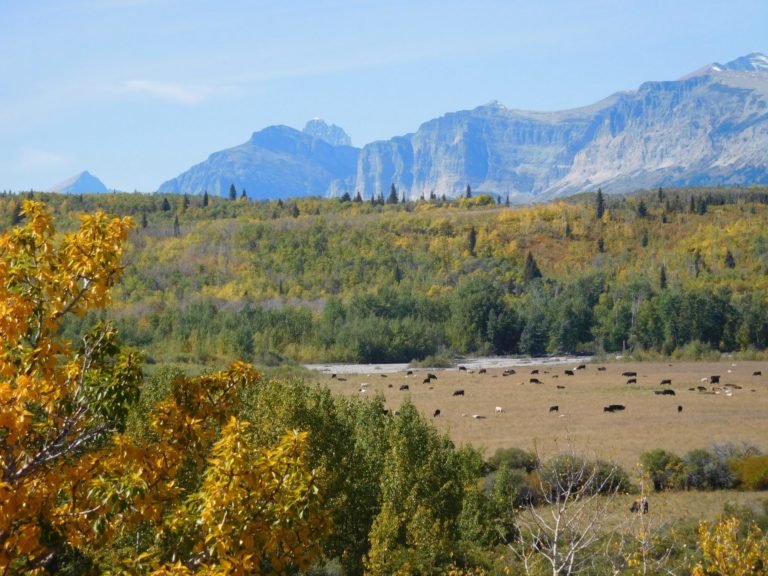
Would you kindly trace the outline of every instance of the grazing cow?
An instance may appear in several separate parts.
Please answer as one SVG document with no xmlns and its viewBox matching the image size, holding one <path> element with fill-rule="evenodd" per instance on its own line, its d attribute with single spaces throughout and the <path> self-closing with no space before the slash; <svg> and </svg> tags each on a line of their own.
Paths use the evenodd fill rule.
<svg viewBox="0 0 768 576">
<path fill-rule="evenodd" d="M 598 371 L 606 371 L 606 367 L 602 366 L 597 368 Z"/>
<path fill-rule="evenodd" d="M 554 405 L 549 407 L 549 411 L 550 413 L 555 412 L 559 412 L 559 405 Z"/>
<path fill-rule="evenodd" d="M 464 366 L 459 366 L 458 369 L 460 371 L 465 371 L 468 369 Z"/>
<path fill-rule="evenodd" d="M 504 411 L 503 407 L 500 406 L 496 406 L 495 408 L 495 412 L 496 414 L 500 414 L 504 412 Z"/>
<path fill-rule="evenodd" d="M 432 380 L 432 379 L 436 380 L 437 378 L 437 376 L 431 373 L 428 373 L 427 376 L 428 379 Z"/>
<path fill-rule="evenodd" d="M 707 390 L 708 389 L 704 386 L 697 386 L 696 388 L 699 392 L 703 392 Z"/>
<path fill-rule="evenodd" d="M 564 389 L 567 387 L 564 385 L 557 385 L 556 388 L 559 389 Z"/>
<path fill-rule="evenodd" d="M 406 372 L 406 376 L 410 376 L 413 375 L 413 370 L 409 370 Z"/>
<path fill-rule="evenodd" d="M 408 391 L 409 389 L 409 385 L 405 384 L 404 384 L 399 387 L 400 392 L 401 391 Z"/>
<path fill-rule="evenodd" d="M 613 413 L 614 411 L 613 407 L 607 406 L 603 408 L 603 411 L 607 413 Z"/>
<path fill-rule="evenodd" d="M 586 369 L 586 365 L 585 364 L 581 364 L 577 366 L 576 366 L 575 370 L 584 370 Z"/>
<path fill-rule="evenodd" d="M 516 374 L 516 372 L 514 369 L 508 368 L 510 369 L 505 369 L 502 374 L 503 376 L 507 376 Z"/>
<path fill-rule="evenodd" d="M 709 377 L 709 383 L 712 384 L 719 384 L 720 382 L 720 375 L 713 375 Z"/>
<path fill-rule="evenodd" d="M 637 379 L 635 378 L 629 378 L 626 383 L 627 384 L 635 384 L 637 383 Z"/>
<path fill-rule="evenodd" d="M 342 377 L 337 377 L 337 380 L 340 381 L 347 381 L 347 379 Z"/>
<path fill-rule="evenodd" d="M 421 382 L 424 384 L 429 384 L 431 383 L 431 379 L 430 378 L 426 378 Z"/>
<path fill-rule="evenodd" d="M 529 372 L 533 375 L 534 374 L 539 374 L 539 370 L 538 369 L 534 369 Z"/>
<path fill-rule="evenodd" d="M 660 383 L 660 385 L 671 385 L 672 382 L 671 379 L 662 379 Z"/>
<path fill-rule="evenodd" d="M 622 373 L 622 376 L 627 377 L 635 377 L 637 376 L 637 372 L 633 371 L 626 371 Z"/>
<path fill-rule="evenodd" d="M 337 374 L 336 373 L 332 373 L 331 376 L 332 379 L 336 379 L 337 378 Z"/>
<path fill-rule="evenodd" d="M 762 374 L 762 372 L 760 371 L 754 371 L 752 375 L 753 376 L 761 376 Z"/>
<path fill-rule="evenodd" d="M 440 409 L 436 409 L 433 414 L 433 417 L 439 417 L 441 413 Z"/>
<path fill-rule="evenodd" d="M 570 376 L 574 376 L 574 371 L 572 370 L 566 369 L 564 372 L 565 375 Z"/>
<path fill-rule="evenodd" d="M 457 389 L 459 390 L 455 390 L 452 395 L 455 396 L 464 396 L 465 394 L 463 389 Z"/>
<path fill-rule="evenodd" d="M 612 411 L 622 411 L 626 409 L 627 408 L 623 405 L 617 404 L 612 404 L 608 406 L 611 410 Z"/>
<path fill-rule="evenodd" d="M 646 497 L 642 497 L 641 499 L 634 501 L 630 507 L 630 511 L 633 513 L 638 513 L 647 514 L 649 509 L 648 502 Z"/>
<path fill-rule="evenodd" d="M 680 413 L 683 411 L 683 407 L 682 405 L 678 405 L 677 408 L 677 412 Z"/>
<path fill-rule="evenodd" d="M 393 388 L 393 386 L 390 382 L 387 387 L 389 388 Z"/>
<path fill-rule="evenodd" d="M 479 374 L 486 374 L 487 372 L 486 368 L 483 368 L 479 369 Z"/>
<path fill-rule="evenodd" d="M 385 374 L 380 374 L 380 377 L 385 378 L 389 377 Z"/>
<path fill-rule="evenodd" d="M 535 384 L 541 384 L 541 382 L 539 379 L 535 378 L 530 378 L 529 381 L 530 383 Z"/>
<path fill-rule="evenodd" d="M 674 390 L 668 389 L 664 389 L 659 391 L 653 391 L 657 394 L 662 395 L 666 395 L 675 396 L 676 394 Z"/>
</svg>

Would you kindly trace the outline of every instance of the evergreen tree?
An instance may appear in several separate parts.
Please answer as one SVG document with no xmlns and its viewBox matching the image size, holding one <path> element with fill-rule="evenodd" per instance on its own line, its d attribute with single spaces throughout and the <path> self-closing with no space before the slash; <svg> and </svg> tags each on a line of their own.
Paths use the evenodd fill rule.
<svg viewBox="0 0 768 576">
<path fill-rule="evenodd" d="M 706 214 L 707 210 L 707 201 L 703 198 L 699 198 L 699 200 L 697 203 L 697 213 L 698 215 L 702 215 Z"/>
<path fill-rule="evenodd" d="M 344 193 L 340 198 L 340 202 L 344 203 L 346 202 L 350 202 L 351 200 L 350 196 L 348 192 L 344 192 Z"/>
<path fill-rule="evenodd" d="M 510 197 L 508 192 L 506 195 L 505 205 L 508 207 L 510 206 Z"/>
<path fill-rule="evenodd" d="M 735 268 L 736 262 L 735 264 L 735 259 L 730 249 L 727 249 L 726 254 L 724 259 L 724 263 L 727 268 L 731 269 Z"/>
<path fill-rule="evenodd" d="M 184 192 L 182 204 L 184 209 L 188 208 L 190 203 L 188 195 L 185 193 Z"/>
<path fill-rule="evenodd" d="M 641 243 L 642 247 L 647 247 L 649 240 L 647 231 L 644 231 L 641 239 Z"/>
<path fill-rule="evenodd" d="M 528 252 L 524 266 L 523 275 L 523 279 L 525 283 L 527 283 L 534 279 L 542 277 L 542 274 L 531 252 Z"/>
<path fill-rule="evenodd" d="M 243 188 L 240 198 L 243 199 L 247 199 L 247 193 L 245 188 Z"/>
<path fill-rule="evenodd" d="M 565 238 L 571 238 L 572 236 L 572 231 L 570 223 L 566 218 L 565 225 L 564 234 Z"/>
<path fill-rule="evenodd" d="M 178 215 L 176 215 L 174 220 L 173 229 L 173 233 L 175 237 L 179 237 L 180 235 L 180 226 L 179 222 Z"/>
<path fill-rule="evenodd" d="M 662 188 L 660 186 L 657 192 L 657 198 L 659 203 L 661 203 L 664 199 L 664 193 Z"/>
<path fill-rule="evenodd" d="M 659 280 L 660 288 L 661 289 L 663 290 L 667 288 L 667 280 L 665 267 L 663 264 L 660 268 L 659 276 Z"/>
<path fill-rule="evenodd" d="M 398 196 L 396 187 L 394 183 L 392 183 L 391 186 L 389 195 L 387 199 L 387 203 L 390 204 L 397 204 L 398 202 Z"/>
<path fill-rule="evenodd" d="M 231 184 L 229 188 L 229 195 L 228 195 L 230 200 L 234 200 L 237 198 L 237 194 L 236 189 L 234 184 Z"/>
<path fill-rule="evenodd" d="M 434 201 L 436 200 L 436 196 L 434 191 L 433 189 L 430 193 L 429 201 Z"/>
<path fill-rule="evenodd" d="M 471 188 L 469 184 L 467 184 L 465 194 L 465 198 L 470 199 L 472 196 Z"/>
<path fill-rule="evenodd" d="M 475 249 L 477 237 L 477 232 L 473 225 L 470 229 L 468 236 L 468 248 L 470 256 L 475 256 Z"/>
<path fill-rule="evenodd" d="M 297 218 L 300 214 L 300 211 L 296 203 L 292 203 L 290 210 L 290 213 L 293 218 Z"/>
<path fill-rule="evenodd" d="M 142 228 L 146 228 L 148 225 L 147 217 L 146 212 L 142 212 L 141 221 L 141 226 Z"/>
<path fill-rule="evenodd" d="M 202 205 L 203 207 L 207 207 L 209 203 L 209 198 L 207 190 L 205 190 L 204 193 L 202 201 Z"/>
<path fill-rule="evenodd" d="M 353 201 L 359 203 L 363 202 L 362 201 L 362 197 L 360 191 L 358 190 L 355 196 Z"/>
<path fill-rule="evenodd" d="M 163 197 L 163 201 L 161 205 L 161 210 L 165 212 L 170 211 L 171 207 L 167 197 Z"/>
<path fill-rule="evenodd" d="M 598 220 L 602 219 L 605 211 L 605 203 L 603 195 L 601 188 L 599 188 L 597 192 L 596 199 L 596 217 Z"/>
<path fill-rule="evenodd" d="M 696 204 L 694 196 L 691 196 L 690 199 L 689 212 L 693 214 L 694 213 L 696 212 Z"/>
<path fill-rule="evenodd" d="M 637 215 L 641 218 L 645 218 L 647 215 L 647 207 L 644 201 L 642 199 L 638 202 L 637 209 Z"/>
<path fill-rule="evenodd" d="M 21 206 L 19 202 L 14 202 L 11 215 L 11 225 L 14 226 L 18 225 L 21 222 L 22 218 L 21 210 Z"/>
<path fill-rule="evenodd" d="M 599 253 L 604 253 L 605 251 L 604 239 L 601 236 L 599 239 L 598 237 L 597 245 Z"/>
</svg>

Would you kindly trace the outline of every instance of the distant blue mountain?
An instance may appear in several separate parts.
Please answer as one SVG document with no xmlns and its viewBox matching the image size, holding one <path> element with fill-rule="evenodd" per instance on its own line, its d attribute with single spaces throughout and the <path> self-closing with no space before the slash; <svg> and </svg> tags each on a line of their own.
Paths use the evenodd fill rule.
<svg viewBox="0 0 768 576">
<path fill-rule="evenodd" d="M 205 191 L 215 195 L 227 195 L 230 187 L 234 184 L 239 193 L 245 188 L 250 199 L 264 199 L 288 197 L 319 196 L 336 193 L 353 187 L 359 150 L 350 146 L 334 146 L 324 140 L 286 126 L 272 126 L 253 134 L 249 141 L 241 145 L 212 154 L 206 161 L 194 166 L 179 176 L 162 184 L 159 188 L 159 192 L 201 194 Z"/>
<path fill-rule="evenodd" d="M 105 193 L 109 191 L 100 179 L 91 174 L 87 171 L 84 171 L 51 187 L 48 191 L 70 194 L 99 193 Z"/>
<path fill-rule="evenodd" d="M 474 109 L 450 113 L 422 124 L 414 133 L 368 144 L 361 149 L 353 148 L 343 130 L 320 121 L 310 121 L 304 133 L 284 126 L 272 126 L 254 134 L 248 143 L 210 155 L 209 159 L 161 186 L 160 191 L 226 194 L 231 184 L 247 190 L 250 198 L 280 198 L 290 196 L 360 194 L 365 198 L 388 192 L 392 183 L 410 199 L 434 194 L 456 197 L 470 185 L 475 193 L 488 193 L 519 202 L 547 199 L 602 187 L 607 192 L 623 192 L 660 186 L 768 184 L 768 57 L 755 52 L 725 64 L 711 64 L 676 81 L 646 82 L 636 90 L 620 92 L 587 107 L 557 112 L 511 111 L 496 101 Z"/>
</svg>

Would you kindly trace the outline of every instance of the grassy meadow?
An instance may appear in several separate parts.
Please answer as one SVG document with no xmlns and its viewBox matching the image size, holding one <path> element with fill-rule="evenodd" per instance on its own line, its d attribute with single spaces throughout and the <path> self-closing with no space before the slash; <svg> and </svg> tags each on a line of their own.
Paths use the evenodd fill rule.
<svg viewBox="0 0 768 576">
<path fill-rule="evenodd" d="M 504 368 L 489 368 L 485 374 L 471 368 L 466 371 L 451 369 L 415 370 L 410 377 L 404 372 L 391 374 L 341 375 L 343 382 L 324 373 L 315 377 L 336 393 L 359 396 L 361 383 L 368 383 L 366 395 L 384 394 L 388 408 L 396 409 L 406 396 L 458 445 L 469 444 L 483 449 L 488 457 L 497 449 L 513 446 L 528 450 L 537 449 L 544 455 L 571 449 L 583 454 L 616 461 L 631 473 L 636 468 L 641 453 L 660 447 L 680 455 L 694 448 L 709 448 L 715 443 L 752 443 L 765 450 L 768 439 L 768 371 L 764 362 L 659 362 L 591 364 L 569 376 L 564 371 L 575 367 L 568 365 L 533 365 L 515 369 L 516 374 L 503 376 Z M 721 387 L 733 383 L 732 394 L 712 393 L 713 385 L 700 381 L 712 375 L 721 375 Z M 602 408 L 610 404 L 625 404 L 626 411 L 607 413 Z M 628 384 L 624 371 L 637 371 L 637 384 Z M 675 396 L 653 394 L 663 388 L 675 390 Z M 428 371 L 438 376 L 429 384 L 422 383 Z M 661 379 L 672 379 L 672 386 L 659 386 Z M 452 396 L 457 389 L 465 390 L 465 396 Z M 688 390 L 705 385 L 708 391 Z M 531 384 L 530 378 L 537 378 L 542 384 Z M 400 391 L 402 384 L 407 384 L 410 390 Z M 761 376 L 752 376 L 755 371 L 766 372 Z M 502 413 L 496 414 L 496 406 L 504 408 Z M 558 412 L 550 412 L 551 406 L 558 406 Z M 432 416 L 439 409 L 439 417 Z"/>
</svg>

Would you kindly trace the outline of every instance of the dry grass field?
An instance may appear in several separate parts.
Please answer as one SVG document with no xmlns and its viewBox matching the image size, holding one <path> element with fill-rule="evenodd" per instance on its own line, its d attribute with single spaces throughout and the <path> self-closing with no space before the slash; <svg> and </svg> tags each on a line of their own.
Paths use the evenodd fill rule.
<svg viewBox="0 0 768 576">
<path fill-rule="evenodd" d="M 395 409 L 407 397 L 459 446 L 469 443 L 484 450 L 487 457 L 500 447 L 516 447 L 538 451 L 544 455 L 571 449 L 586 456 L 614 460 L 632 474 L 641 453 L 656 448 L 663 448 L 681 455 L 694 448 L 708 448 L 717 443 L 746 441 L 768 451 L 768 365 L 764 362 L 697 362 L 657 363 L 632 363 L 586 364 L 586 368 L 567 376 L 565 370 L 576 366 L 550 365 L 515 368 L 516 374 L 504 376 L 502 368 L 490 368 L 483 374 L 477 368 L 416 370 L 409 377 L 405 372 L 367 375 L 343 374 L 344 382 L 322 373 L 317 379 L 336 393 L 359 396 L 362 383 L 367 383 L 366 395 L 384 394 L 389 408 Z M 627 406 L 625 411 L 607 413 L 602 409 L 611 403 Z M 629 384 L 622 372 L 637 371 L 636 383 Z M 713 375 L 720 375 L 720 386 L 701 381 Z M 655 395 L 654 390 L 672 389 L 676 395 Z M 422 383 L 428 371 L 438 377 L 428 384 Z M 671 385 L 660 386 L 662 379 L 671 379 Z M 464 396 L 452 395 L 458 389 L 464 390 Z M 706 392 L 697 390 L 698 385 L 706 387 Z M 541 383 L 532 383 L 530 378 L 537 378 Z M 439 418 L 431 416 L 439 408 Z M 406 383 L 409 390 L 399 390 Z M 761 370 L 765 375 L 752 375 Z M 549 410 L 558 405 L 558 412 Z"/>
</svg>

